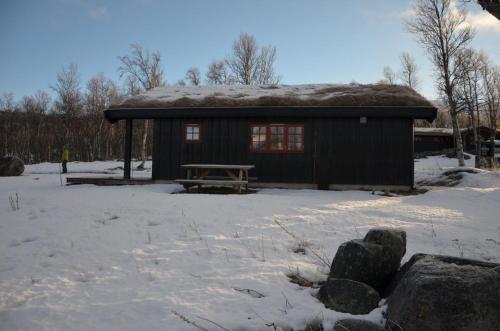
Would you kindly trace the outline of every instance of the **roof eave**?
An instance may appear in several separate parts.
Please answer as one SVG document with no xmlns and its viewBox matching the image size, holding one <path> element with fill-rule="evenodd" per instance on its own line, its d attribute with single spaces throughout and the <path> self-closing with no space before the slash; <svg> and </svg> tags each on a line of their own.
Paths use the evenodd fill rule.
<svg viewBox="0 0 500 331">
<path fill-rule="evenodd" d="M 164 109 L 154 108 L 117 108 L 107 109 L 104 113 L 107 120 L 111 122 L 127 119 L 150 119 L 173 118 L 196 118 L 219 117 L 229 117 L 233 118 L 240 117 L 285 117 L 289 118 L 300 117 L 357 117 L 361 116 L 374 117 L 425 119 L 431 122 L 436 118 L 437 110 L 434 106 L 337 106 L 333 107 L 325 106 L 281 106 L 279 107 L 243 107 L 239 108 L 229 107 L 209 107 L 187 108 L 168 108 Z"/>
</svg>

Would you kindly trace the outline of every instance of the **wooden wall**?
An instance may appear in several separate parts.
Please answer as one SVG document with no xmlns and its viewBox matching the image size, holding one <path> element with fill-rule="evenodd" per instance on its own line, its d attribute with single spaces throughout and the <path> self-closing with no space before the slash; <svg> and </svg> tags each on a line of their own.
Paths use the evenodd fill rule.
<svg viewBox="0 0 500 331">
<path fill-rule="evenodd" d="M 296 119 L 225 118 L 181 119 L 156 119 L 154 129 L 153 162 L 153 179 L 171 179 L 184 178 L 185 174 L 179 165 L 189 163 L 252 164 L 257 167 L 249 172 L 251 177 L 258 177 L 259 182 L 311 183 L 351 185 L 413 185 L 413 141 L 412 120 L 407 118 L 368 118 L 366 124 L 361 124 L 359 118 L 312 118 Z M 249 127 L 250 123 L 278 123 L 287 124 L 296 123 L 305 124 L 304 153 L 252 153 L 249 148 Z M 201 123 L 201 143 L 185 143 L 184 138 L 184 125 L 190 123 Z"/>
</svg>

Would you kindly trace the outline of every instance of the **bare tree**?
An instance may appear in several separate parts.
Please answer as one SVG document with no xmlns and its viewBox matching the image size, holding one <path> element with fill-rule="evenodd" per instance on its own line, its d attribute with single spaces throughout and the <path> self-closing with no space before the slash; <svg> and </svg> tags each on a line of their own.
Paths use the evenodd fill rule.
<svg viewBox="0 0 500 331">
<path fill-rule="evenodd" d="M 274 73 L 274 63 L 276 56 L 276 49 L 270 46 L 260 49 L 256 41 L 255 37 L 247 33 L 242 33 L 234 43 L 232 55 L 225 61 L 231 71 L 234 81 L 237 83 L 245 85 L 260 84 L 271 84 L 278 83 L 281 78 Z"/>
<path fill-rule="evenodd" d="M 476 155 L 480 156 L 480 137 L 478 133 L 478 129 L 480 121 L 480 110 L 481 88 L 480 84 L 481 78 L 481 66 L 482 68 L 481 56 L 474 50 L 470 48 L 466 48 L 457 53 L 456 61 L 458 76 L 456 92 L 457 108 L 458 111 L 465 111 L 469 118 L 474 137 Z"/>
<path fill-rule="evenodd" d="M 262 47 L 258 58 L 257 65 L 254 75 L 254 81 L 258 84 L 264 85 L 275 84 L 279 83 L 281 78 L 275 73 L 274 68 L 274 64 L 276 57 L 276 48 L 271 46 Z"/>
<path fill-rule="evenodd" d="M 50 87 L 56 92 L 57 96 L 54 106 L 56 112 L 62 115 L 64 130 L 64 139 L 58 143 L 58 153 L 61 153 L 65 145 L 70 145 L 77 132 L 71 129 L 76 118 L 82 114 L 82 97 L 80 89 L 80 77 L 78 71 L 78 66 L 75 64 L 70 64 L 67 68 L 63 67 L 56 77 L 56 84 Z"/>
<path fill-rule="evenodd" d="M 455 62 L 458 53 L 469 44 L 474 35 L 473 29 L 465 24 L 465 16 L 462 8 L 454 7 L 453 3 L 449 0 L 417 0 L 413 8 L 414 16 L 406 22 L 409 31 L 414 34 L 419 42 L 427 51 L 438 73 L 438 87 L 440 91 L 446 98 L 447 103 L 452 121 L 454 137 L 456 144 L 456 149 L 459 166 L 465 166 L 462 138 L 459 131 L 457 101 L 455 97 L 455 90 L 460 75 L 459 68 Z"/>
<path fill-rule="evenodd" d="M 207 83 L 211 85 L 223 85 L 231 83 L 229 75 L 227 68 L 226 62 L 222 60 L 214 60 L 209 64 L 208 69 L 206 76 Z"/>
<path fill-rule="evenodd" d="M 199 70 L 197 67 L 193 67 L 189 69 L 188 69 L 186 73 L 185 79 L 189 82 L 189 84 L 196 86 L 199 86 L 201 82 L 201 75 Z"/>
<path fill-rule="evenodd" d="M 185 81 L 181 79 L 177 81 L 175 85 L 178 86 L 185 86 L 187 85 Z"/>
<path fill-rule="evenodd" d="M 81 112 L 81 102 L 82 97 L 80 89 L 80 85 L 81 83 L 77 64 L 70 64 L 67 68 L 63 67 L 56 77 L 56 84 L 50 87 L 57 93 L 57 99 L 55 103 L 55 110 L 70 117 L 73 117 L 77 115 Z"/>
<path fill-rule="evenodd" d="M 484 94 L 486 110 L 489 126 L 491 130 L 490 139 L 494 141 L 497 128 L 497 123 L 500 110 L 500 67 L 493 64 L 486 55 L 481 56 L 482 64 L 482 89 Z"/>
<path fill-rule="evenodd" d="M 414 58 L 411 54 L 407 52 L 403 52 L 400 57 L 401 67 L 399 74 L 399 78 L 403 85 L 405 85 L 415 90 L 418 89 L 419 81 L 417 77 L 418 66 L 417 65 Z"/>
<path fill-rule="evenodd" d="M 143 89 L 147 91 L 156 87 L 162 86 L 165 84 L 164 79 L 164 73 L 161 64 L 161 54 L 157 51 L 150 55 L 149 51 L 144 49 L 141 45 L 137 44 L 130 45 L 131 51 L 131 55 L 121 56 L 118 57 L 121 64 L 118 69 L 120 77 L 126 76 L 131 77 L 136 80 L 141 84 Z M 141 163 L 138 167 L 139 169 L 143 169 L 146 161 L 146 152 L 149 122 L 148 120 L 145 120 L 143 129 L 141 149 Z"/>
<path fill-rule="evenodd" d="M 383 83 L 393 85 L 395 85 L 397 79 L 396 74 L 392 69 L 391 67 L 387 66 L 386 65 L 383 69 L 383 77 L 384 75 Z"/>
<path fill-rule="evenodd" d="M 106 125 L 104 118 L 102 115 L 104 111 L 110 104 L 112 100 L 118 96 L 118 89 L 115 83 L 110 79 L 104 76 L 104 74 L 100 73 L 89 80 L 86 85 L 87 89 L 85 97 L 85 109 L 89 119 L 86 123 L 85 129 L 86 133 L 86 144 L 89 152 L 87 153 L 89 160 L 104 159 L 103 154 L 103 150 L 109 151 L 109 147 L 103 144 L 110 140 L 105 135 L 105 131 L 104 129 Z"/>
<path fill-rule="evenodd" d="M 27 115 L 26 125 L 28 126 L 27 138 L 27 145 L 26 147 L 29 152 L 29 161 L 40 162 L 42 161 L 42 156 L 46 143 L 46 142 L 41 139 L 42 128 L 44 123 L 44 119 L 49 110 L 51 100 L 49 94 L 44 91 L 39 91 L 33 96 L 24 96 L 21 101 L 21 106 Z"/>
</svg>

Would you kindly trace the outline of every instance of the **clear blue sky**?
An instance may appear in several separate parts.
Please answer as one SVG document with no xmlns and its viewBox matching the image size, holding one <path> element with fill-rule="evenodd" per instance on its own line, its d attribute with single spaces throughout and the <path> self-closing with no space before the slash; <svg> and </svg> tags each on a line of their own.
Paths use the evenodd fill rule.
<svg viewBox="0 0 500 331">
<path fill-rule="evenodd" d="M 420 76 L 423 82 L 421 93 L 433 99 L 435 94 L 431 65 L 410 34 L 404 30 L 403 19 L 412 1 L 400 0 L 375 1 L 371 0 L 341 1 L 337 0 L 191 0 L 174 1 L 140 0 L 103 1 L 63 0 L 0 0 L 0 93 L 13 92 L 16 99 L 40 90 L 48 90 L 61 66 L 76 63 L 79 67 L 83 84 L 94 75 L 101 72 L 114 80 L 118 80 L 117 68 L 119 64 L 116 56 L 128 54 L 130 43 L 139 43 L 152 51 L 160 50 L 168 84 L 183 78 L 188 67 L 197 66 L 204 73 L 209 61 L 227 56 L 233 42 L 242 31 L 253 34 L 261 45 L 273 45 L 277 47 L 276 69 L 283 77 L 282 82 L 287 84 L 310 83 L 348 83 L 354 80 L 364 83 L 374 82 L 382 78 L 382 67 L 389 65 L 396 69 L 399 65 L 399 54 L 405 50 L 414 54 L 421 69 Z M 476 4 L 468 7 L 472 20 L 479 28 L 473 46 L 488 53 L 500 65 L 500 24 L 490 19 Z"/>
</svg>

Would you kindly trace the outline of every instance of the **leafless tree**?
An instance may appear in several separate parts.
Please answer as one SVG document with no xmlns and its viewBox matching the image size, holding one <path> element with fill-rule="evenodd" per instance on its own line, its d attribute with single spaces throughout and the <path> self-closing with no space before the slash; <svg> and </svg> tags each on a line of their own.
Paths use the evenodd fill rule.
<svg viewBox="0 0 500 331">
<path fill-rule="evenodd" d="M 482 88 L 484 95 L 487 116 L 491 133 L 491 138 L 493 141 L 496 134 L 497 125 L 500 109 L 500 67 L 493 64 L 487 56 L 483 54 L 481 58 L 482 62 Z"/>
<path fill-rule="evenodd" d="M 104 134 L 113 132 L 112 128 L 105 130 L 107 124 L 103 116 L 103 112 L 110 104 L 112 100 L 118 96 L 118 89 L 114 82 L 100 73 L 89 80 L 86 85 L 87 91 L 85 95 L 85 110 L 88 115 L 88 120 L 85 127 L 86 139 L 84 139 L 88 149 L 88 155 L 90 160 L 98 159 L 102 160 L 109 155 L 110 148 L 108 144 L 109 140 Z"/>
<path fill-rule="evenodd" d="M 131 95 L 131 96 L 140 94 L 143 90 L 143 88 L 140 82 L 133 76 L 127 76 L 124 81 L 123 90 L 125 95 Z"/>
<path fill-rule="evenodd" d="M 177 81 L 175 85 L 178 86 L 182 86 L 180 87 L 185 86 L 187 85 L 185 81 L 182 79 L 181 79 Z"/>
<path fill-rule="evenodd" d="M 417 75 L 418 67 L 413 56 L 407 52 L 403 52 L 400 57 L 401 67 L 399 74 L 399 78 L 403 85 L 405 85 L 415 90 L 418 89 L 419 81 Z"/>
<path fill-rule="evenodd" d="M 458 53 L 469 44 L 474 35 L 473 29 L 465 24 L 465 16 L 463 12 L 463 8 L 455 7 L 451 0 L 416 0 L 413 10 L 414 16 L 406 22 L 409 31 L 414 34 L 419 42 L 427 51 L 438 73 L 438 86 L 440 91 L 446 98 L 447 103 L 452 121 L 454 136 L 456 144 L 456 149 L 459 166 L 465 166 L 462 138 L 459 131 L 457 101 L 455 97 L 455 91 L 460 75 L 459 68 L 455 62 Z"/>
<path fill-rule="evenodd" d="M 383 69 L 383 77 L 384 75 L 383 83 L 393 85 L 395 85 L 397 79 L 396 74 L 391 67 L 387 66 L 386 65 Z"/>
<path fill-rule="evenodd" d="M 208 84 L 213 85 L 225 85 L 231 83 L 227 67 L 226 62 L 222 60 L 214 60 L 209 64 L 207 73 L 206 74 L 206 80 Z"/>
<path fill-rule="evenodd" d="M 276 48 L 270 46 L 260 49 L 255 38 L 251 35 L 247 33 L 242 33 L 233 45 L 233 51 L 231 56 L 226 61 L 235 82 L 243 85 L 262 84 L 271 84 L 278 83 L 281 78 L 274 73 L 274 62 L 276 58 Z"/>
<path fill-rule="evenodd" d="M 143 90 L 147 91 L 156 87 L 164 85 L 164 72 L 161 65 L 161 56 L 159 52 L 155 52 L 150 55 L 149 51 L 138 44 L 130 44 L 131 54 L 124 56 L 119 56 L 118 58 L 121 64 L 118 69 L 120 76 L 132 77 L 142 85 Z M 146 161 L 146 147 L 149 128 L 149 120 L 144 120 L 141 149 L 141 163 L 138 167 L 139 169 L 143 169 Z"/>
<path fill-rule="evenodd" d="M 42 157 L 46 142 L 41 139 L 42 130 L 45 116 L 49 111 L 51 99 L 48 93 L 44 91 L 38 91 L 34 96 L 24 96 L 21 101 L 21 107 L 27 115 L 26 125 L 28 130 L 25 139 L 27 144 L 26 148 L 30 151 L 30 161 L 37 162 L 42 162 Z"/>
<path fill-rule="evenodd" d="M 78 66 L 75 64 L 70 64 L 67 68 L 63 67 L 56 77 L 56 83 L 50 87 L 56 92 L 57 96 L 55 107 L 56 111 L 66 115 L 71 118 L 78 115 L 82 110 L 81 106 L 82 96 L 80 90 L 80 76 L 78 72 Z"/>
<path fill-rule="evenodd" d="M 189 69 L 188 69 L 186 73 L 185 79 L 187 80 L 189 84 L 196 86 L 199 86 L 201 82 L 201 75 L 199 70 L 197 67 L 193 67 Z"/>
<path fill-rule="evenodd" d="M 278 84 L 281 78 L 275 73 L 274 68 L 274 63 L 276 59 L 276 48 L 271 46 L 267 46 L 261 48 L 257 63 L 257 66 L 255 72 L 254 81 L 258 84 L 263 85 Z"/>
<path fill-rule="evenodd" d="M 72 130 L 72 123 L 82 112 L 82 97 L 80 89 L 80 76 L 78 72 L 78 66 L 75 64 L 70 64 L 67 68 L 63 67 L 60 72 L 56 76 L 56 84 L 50 87 L 56 92 L 57 96 L 55 101 L 54 108 L 58 113 L 62 115 L 63 123 L 65 131 L 64 138 L 61 148 L 65 145 L 68 145 L 73 140 L 73 136 L 77 133 Z"/>
<path fill-rule="evenodd" d="M 456 60 L 457 72 L 459 73 L 457 83 L 456 94 L 457 106 L 457 110 L 466 112 L 470 120 L 470 124 L 473 132 L 476 152 L 476 155 L 480 155 L 480 137 L 478 133 L 478 128 L 480 124 L 481 88 L 481 69 L 482 65 L 481 56 L 474 50 L 470 48 L 466 48 L 457 53 Z"/>
</svg>

